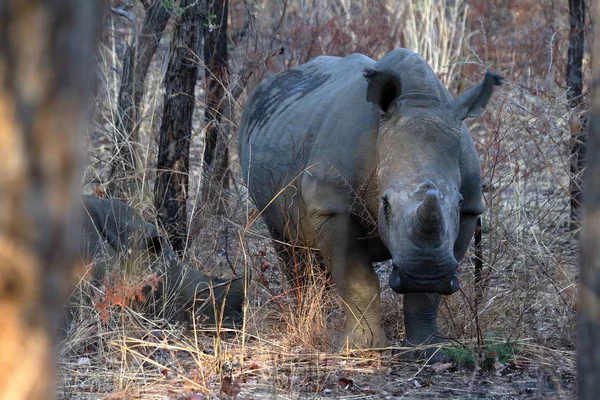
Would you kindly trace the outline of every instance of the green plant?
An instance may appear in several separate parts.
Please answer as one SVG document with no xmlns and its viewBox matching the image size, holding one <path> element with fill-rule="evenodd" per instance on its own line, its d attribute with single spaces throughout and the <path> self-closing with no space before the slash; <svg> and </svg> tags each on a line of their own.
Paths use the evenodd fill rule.
<svg viewBox="0 0 600 400">
<path fill-rule="evenodd" d="M 520 350 L 519 346 L 509 340 L 504 340 L 497 332 L 493 332 L 485 336 L 486 346 L 486 358 L 484 362 L 486 365 L 491 367 L 496 360 L 504 364 L 513 359 L 514 357 Z"/>
<path fill-rule="evenodd" d="M 180 2 L 176 0 L 162 0 L 162 5 L 168 10 L 174 13 L 175 16 L 180 17 L 183 13 L 185 9 L 185 8 L 180 6 Z"/>
<path fill-rule="evenodd" d="M 509 362 L 520 350 L 519 346 L 508 340 L 503 339 L 500 332 L 491 332 L 484 335 L 484 342 L 481 350 L 482 358 L 480 362 L 481 367 L 485 369 L 489 369 L 494 367 L 494 363 L 498 361 L 503 364 Z M 476 367 L 476 359 L 477 349 L 464 345 L 460 344 L 443 349 L 443 353 L 459 366 L 470 368 Z"/>
<path fill-rule="evenodd" d="M 456 365 L 471 368 L 475 367 L 475 359 L 474 350 L 466 346 L 462 345 L 455 345 L 441 350 L 451 361 L 453 361 Z"/>
</svg>

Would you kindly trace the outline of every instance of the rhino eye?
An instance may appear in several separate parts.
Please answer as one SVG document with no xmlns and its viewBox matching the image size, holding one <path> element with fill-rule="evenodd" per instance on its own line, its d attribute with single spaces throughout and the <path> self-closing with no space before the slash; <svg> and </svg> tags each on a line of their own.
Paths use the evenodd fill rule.
<svg viewBox="0 0 600 400">
<path fill-rule="evenodd" d="M 383 207 L 384 214 L 386 218 L 386 222 L 388 220 L 391 210 L 391 206 L 387 197 L 388 196 L 384 196 L 382 199 Z"/>
</svg>

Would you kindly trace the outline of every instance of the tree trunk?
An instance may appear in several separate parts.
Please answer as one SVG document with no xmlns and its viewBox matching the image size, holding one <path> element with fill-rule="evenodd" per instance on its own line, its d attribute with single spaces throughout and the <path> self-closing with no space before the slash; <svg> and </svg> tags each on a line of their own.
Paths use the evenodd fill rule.
<svg viewBox="0 0 600 400">
<path fill-rule="evenodd" d="M 185 248 L 187 233 L 187 211 L 186 206 L 189 177 L 189 154 L 192 126 L 192 117 L 195 106 L 195 88 L 198 72 L 198 57 L 197 52 L 200 42 L 200 30 L 203 20 L 197 0 L 182 0 L 177 11 L 182 13 L 177 21 L 171 46 L 171 55 L 165 79 L 165 90 L 163 115 L 160 131 L 160 138 L 157 168 L 157 178 L 155 190 L 155 204 L 159 218 L 167 232 L 174 250 L 181 256 Z"/>
<path fill-rule="evenodd" d="M 88 93 L 93 83 L 93 54 L 100 2 L 73 0 L 5 0 L 0 3 L 0 155 L 2 162 L 0 185 L 0 399 L 44 399 L 53 397 L 53 340 L 56 336 L 57 320 L 67 295 L 69 268 L 73 266 L 76 247 L 76 216 L 72 211 L 79 209 L 80 162 L 82 126 Z"/>
<path fill-rule="evenodd" d="M 571 156 L 570 163 L 570 171 L 571 175 L 569 189 L 571 197 L 570 205 L 571 209 L 571 231 L 579 227 L 580 216 L 581 194 L 581 174 L 584 165 L 585 151 L 585 137 L 587 121 L 584 111 L 582 89 L 583 83 L 582 62 L 584 50 L 585 0 L 569 0 L 570 30 L 569 40 L 568 59 L 566 78 L 568 106 L 572 111 L 570 123 L 571 137 L 570 152 Z"/>
<path fill-rule="evenodd" d="M 228 140 L 228 134 L 223 128 L 222 119 L 227 99 L 226 94 L 229 73 L 228 66 L 227 39 L 228 7 L 228 0 L 212 0 L 208 14 L 216 18 L 208 23 L 204 31 L 204 47 L 205 73 L 207 97 L 204 117 L 205 125 L 205 145 L 203 157 L 203 164 L 206 180 L 203 184 L 202 196 L 203 202 L 208 211 L 221 215 L 225 213 L 227 203 L 223 190 L 229 187 L 228 171 L 229 165 Z"/>
<path fill-rule="evenodd" d="M 144 83 L 150 65 L 170 16 L 169 11 L 163 5 L 163 1 L 155 0 L 147 10 L 141 31 L 136 33 L 134 41 L 127 49 L 124 55 L 117 106 L 117 118 L 114 137 L 115 148 L 111 164 L 111 180 L 107 189 L 109 194 L 113 197 L 125 197 L 131 194 L 129 189 L 133 178 L 136 174 L 136 160 L 134 148 L 141 117 L 140 103 L 144 94 Z"/>
<path fill-rule="evenodd" d="M 591 98 L 589 137 L 584 186 L 585 190 L 582 235 L 581 233 L 582 249 L 579 294 L 580 305 L 579 311 L 578 354 L 578 386 L 579 398 L 583 400 L 597 399 L 600 392 L 600 380 L 598 374 L 600 370 L 600 304 L 600 156 L 600 88 L 598 84 L 600 80 L 600 28 L 596 25 L 593 49 L 593 63 Z M 600 21 L 600 8 L 596 14 L 596 21 Z"/>
</svg>

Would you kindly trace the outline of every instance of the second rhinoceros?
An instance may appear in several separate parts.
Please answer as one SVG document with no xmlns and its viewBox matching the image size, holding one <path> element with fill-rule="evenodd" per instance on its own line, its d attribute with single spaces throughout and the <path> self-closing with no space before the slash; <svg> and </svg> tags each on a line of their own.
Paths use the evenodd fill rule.
<svg viewBox="0 0 600 400">
<path fill-rule="evenodd" d="M 91 275 L 94 281 L 99 281 L 105 278 L 112 272 L 125 270 L 130 263 L 159 276 L 160 280 L 154 293 L 161 301 L 151 305 L 156 309 L 162 308 L 170 313 L 197 306 L 202 313 L 207 316 L 210 323 L 240 324 L 242 316 L 242 308 L 245 297 L 244 279 L 228 281 L 207 275 L 182 263 L 168 242 L 160 236 L 156 226 L 145 221 L 135 209 L 116 199 L 103 199 L 95 196 L 85 195 L 80 198 L 83 208 L 81 215 L 81 237 L 79 243 L 79 254 L 82 264 L 93 265 Z M 148 292 L 151 287 L 145 287 L 143 291 Z M 167 311 L 167 305 L 172 309 Z"/>
<path fill-rule="evenodd" d="M 473 141 L 463 120 L 480 115 L 502 77 L 488 72 L 482 81 L 454 99 L 421 55 L 405 49 L 396 49 L 377 62 L 359 53 L 343 58 L 325 56 L 264 80 L 251 94 L 244 109 L 239 138 L 241 167 L 250 193 L 274 239 L 318 248 L 331 273 L 345 306 L 346 324 L 338 344 L 354 347 L 383 347 L 389 345 L 381 324 L 379 281 L 371 263 L 391 259 L 393 267 L 388 280 L 393 290 L 404 295 L 405 342 L 410 345 L 440 342 L 437 319 L 440 297 L 458 291 L 457 266 L 467 249 L 474 232 L 478 215 L 482 213 L 480 165 Z M 289 247 L 279 246 L 282 252 L 290 251 Z"/>
</svg>

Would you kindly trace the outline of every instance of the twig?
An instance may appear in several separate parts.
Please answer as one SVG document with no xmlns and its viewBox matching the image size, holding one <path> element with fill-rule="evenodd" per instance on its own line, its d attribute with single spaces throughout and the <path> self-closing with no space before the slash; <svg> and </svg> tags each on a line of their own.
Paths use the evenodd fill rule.
<svg viewBox="0 0 600 400">
<path fill-rule="evenodd" d="M 225 256 L 230 268 L 234 274 L 235 276 L 235 268 L 232 263 L 229 257 L 228 248 L 228 229 L 229 225 L 227 224 L 225 225 L 224 240 L 224 246 Z"/>
<path fill-rule="evenodd" d="M 240 71 L 238 74 L 238 84 L 232 89 L 230 94 L 232 99 L 236 99 L 240 96 L 248 81 L 256 70 L 258 68 L 271 58 L 277 55 L 280 55 L 284 53 L 285 49 L 284 47 L 280 47 L 280 48 L 272 50 L 262 57 L 257 60 L 249 62 L 248 66 Z"/>
<path fill-rule="evenodd" d="M 140 2 L 143 6 L 145 10 L 147 10 L 152 6 L 152 2 L 149 0 L 140 0 Z M 157 1 L 159 0 L 154 0 Z"/>
<path fill-rule="evenodd" d="M 474 277 L 476 292 L 476 309 L 483 296 L 484 290 L 482 277 L 483 267 L 483 259 L 482 236 L 482 224 L 481 217 L 478 217 L 477 219 L 475 235 L 475 256 Z"/>
<path fill-rule="evenodd" d="M 133 25 L 136 25 L 136 19 L 135 15 L 128 11 L 131 7 L 129 4 L 124 4 L 119 7 L 111 7 L 110 10 L 115 14 L 123 17 L 130 21 Z"/>
</svg>

